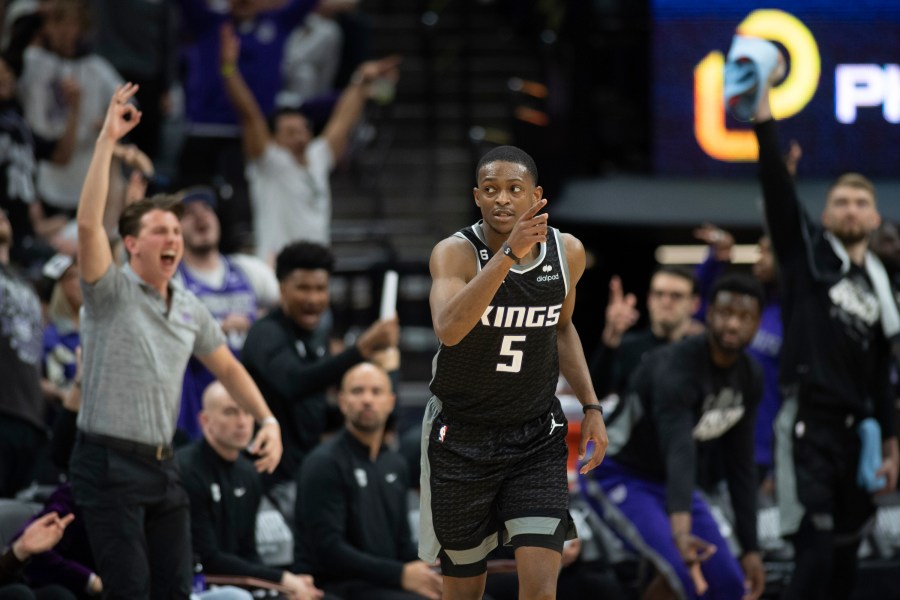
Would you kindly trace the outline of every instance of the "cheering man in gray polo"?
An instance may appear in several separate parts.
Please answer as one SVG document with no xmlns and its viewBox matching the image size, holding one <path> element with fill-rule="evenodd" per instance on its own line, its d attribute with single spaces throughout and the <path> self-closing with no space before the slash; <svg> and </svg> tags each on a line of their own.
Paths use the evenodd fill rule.
<svg viewBox="0 0 900 600">
<path fill-rule="evenodd" d="M 189 357 L 195 354 L 262 427 L 250 448 L 259 471 L 271 472 L 278 464 L 282 451 L 280 428 L 255 384 L 224 343 L 224 336 L 214 318 L 197 298 L 172 279 L 183 253 L 179 203 L 171 197 L 157 196 L 139 201 L 125 209 L 119 220 L 119 230 L 128 253 L 128 263 L 120 268 L 114 264 L 103 222 L 112 153 L 116 143 L 139 123 L 141 114 L 130 102 L 138 87 L 129 83 L 118 88 L 112 97 L 83 187 L 77 213 L 79 256 L 85 312 L 82 320 L 83 368 L 82 406 L 78 421 L 79 436 L 69 467 L 76 500 L 81 509 L 106 599 L 189 598 L 192 569 L 188 500 L 172 458 L 171 442 L 179 410 L 182 375 Z"/>
</svg>

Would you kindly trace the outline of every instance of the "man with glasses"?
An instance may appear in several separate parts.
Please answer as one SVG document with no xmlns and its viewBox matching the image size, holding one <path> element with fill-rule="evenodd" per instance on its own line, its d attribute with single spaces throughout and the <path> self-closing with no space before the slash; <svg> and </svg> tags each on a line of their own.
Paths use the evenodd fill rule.
<svg viewBox="0 0 900 600">
<path fill-rule="evenodd" d="M 617 275 L 610 281 L 610 294 L 606 312 L 606 320 L 600 343 L 594 354 L 590 367 L 592 380 L 598 397 L 603 398 L 613 393 L 622 394 L 627 387 L 630 376 L 646 353 L 660 346 L 679 340 L 692 331 L 692 317 L 699 304 L 696 278 L 690 270 L 682 267 L 665 265 L 658 268 L 651 279 L 647 302 L 650 323 L 648 328 L 638 331 L 628 331 L 639 319 L 635 295 L 623 293 L 621 281 Z"/>
</svg>

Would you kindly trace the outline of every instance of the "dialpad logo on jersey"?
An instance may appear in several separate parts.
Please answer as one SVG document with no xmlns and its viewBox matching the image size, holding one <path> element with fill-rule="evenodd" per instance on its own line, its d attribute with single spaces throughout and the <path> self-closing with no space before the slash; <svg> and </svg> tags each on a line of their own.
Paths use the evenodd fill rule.
<svg viewBox="0 0 900 600">
<path fill-rule="evenodd" d="M 548 264 L 547 264 L 542 267 L 542 271 L 546 273 L 547 273 L 553 270 L 553 269 L 552 265 Z"/>
<path fill-rule="evenodd" d="M 551 275 L 540 275 L 536 277 L 536 282 L 547 282 L 560 279 L 559 273 L 555 273 Z"/>
<path fill-rule="evenodd" d="M 481 324 L 490 327 L 521 328 L 535 328 L 555 326 L 558 322 L 562 304 L 547 306 L 519 306 L 501 307 L 488 306 L 481 318 Z M 552 277 L 559 278 L 558 273 Z"/>
<path fill-rule="evenodd" d="M 699 441 L 707 441 L 720 437 L 737 423 L 743 417 L 745 410 L 742 400 L 742 394 L 736 392 L 730 388 L 723 388 L 718 395 L 709 394 L 704 401 L 703 414 L 693 430 L 693 437 Z"/>
</svg>

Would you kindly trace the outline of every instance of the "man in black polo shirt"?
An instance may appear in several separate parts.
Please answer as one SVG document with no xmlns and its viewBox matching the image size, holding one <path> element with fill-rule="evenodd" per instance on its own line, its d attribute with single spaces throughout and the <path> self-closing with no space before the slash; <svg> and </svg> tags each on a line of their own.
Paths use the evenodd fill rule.
<svg viewBox="0 0 900 600">
<path fill-rule="evenodd" d="M 297 541 L 302 555 L 314 565 L 314 574 L 324 589 L 347 600 L 414 600 L 420 598 L 437 600 L 441 597 L 442 579 L 425 562 L 416 559 L 417 551 L 411 537 L 408 517 L 407 494 L 409 479 L 405 458 L 382 445 L 386 420 L 393 409 L 395 400 L 389 377 L 381 368 L 369 363 L 362 363 L 349 370 L 343 378 L 339 397 L 340 407 L 345 417 L 345 428 L 311 452 L 303 463 L 298 491 L 298 521 L 304 524 Z"/>
<path fill-rule="evenodd" d="M 221 383 L 215 381 L 205 389 L 202 398 L 203 409 L 199 416 L 203 438 L 177 452 L 176 459 L 191 506 L 191 536 L 194 553 L 203 565 L 205 573 L 253 577 L 282 585 L 290 590 L 292 600 L 311 600 L 320 596 L 309 576 L 293 574 L 289 571 L 265 566 L 256 550 L 256 519 L 262 497 L 262 485 L 252 461 L 241 453 L 250 443 L 253 432 L 253 417 L 232 398 Z"/>
</svg>

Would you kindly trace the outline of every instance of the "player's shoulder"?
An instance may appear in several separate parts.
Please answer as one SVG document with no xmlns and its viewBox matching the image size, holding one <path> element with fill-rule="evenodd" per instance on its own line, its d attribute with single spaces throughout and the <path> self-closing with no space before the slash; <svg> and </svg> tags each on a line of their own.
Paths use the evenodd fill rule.
<svg viewBox="0 0 900 600">
<path fill-rule="evenodd" d="M 467 239 L 459 235 L 454 234 L 441 240 L 434 246 L 431 256 L 433 261 L 437 259 L 439 260 L 468 259 L 473 255 L 473 244 Z"/>
<path fill-rule="evenodd" d="M 574 252 L 584 252 L 584 246 L 580 240 L 576 237 L 574 235 L 557 230 L 558 232 L 558 236 L 567 253 Z"/>
</svg>

